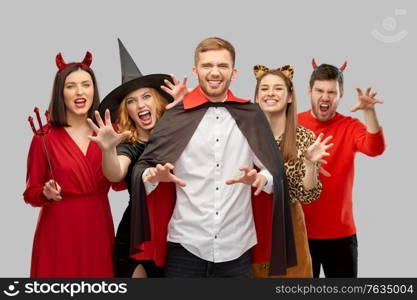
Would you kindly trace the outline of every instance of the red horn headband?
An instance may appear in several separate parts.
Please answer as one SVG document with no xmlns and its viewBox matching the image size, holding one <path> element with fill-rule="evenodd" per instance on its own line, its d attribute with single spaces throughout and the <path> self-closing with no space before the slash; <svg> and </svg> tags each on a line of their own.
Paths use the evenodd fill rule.
<svg viewBox="0 0 417 300">
<path fill-rule="evenodd" d="M 342 72 L 346 69 L 347 65 L 347 61 L 345 61 L 343 65 L 340 67 L 340 71 Z"/>
<path fill-rule="evenodd" d="M 74 65 L 83 66 L 89 69 L 92 61 L 92 55 L 88 50 L 82 62 L 75 63 L 71 63 L 67 64 L 64 60 L 60 52 L 56 56 L 56 64 L 60 72 L 65 69 Z"/>
<path fill-rule="evenodd" d="M 316 69 L 318 67 L 314 58 L 312 60 L 312 65 L 313 69 Z"/>
<path fill-rule="evenodd" d="M 345 61 L 343 65 L 340 67 L 340 71 L 342 72 L 346 69 L 347 65 L 347 61 Z M 314 58 L 312 60 L 312 65 L 313 69 L 317 69 L 317 67 L 318 67 L 316 62 Z"/>
</svg>

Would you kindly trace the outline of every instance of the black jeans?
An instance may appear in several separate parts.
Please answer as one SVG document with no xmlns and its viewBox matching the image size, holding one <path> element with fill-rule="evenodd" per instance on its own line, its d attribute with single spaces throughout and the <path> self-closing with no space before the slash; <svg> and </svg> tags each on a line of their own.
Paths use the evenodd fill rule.
<svg viewBox="0 0 417 300">
<path fill-rule="evenodd" d="M 357 278 L 358 268 L 358 247 L 356 234 L 348 237 L 335 239 L 309 239 L 309 246 L 312 259 L 313 269 L 313 277 L 318 278 L 320 274 L 320 267 L 323 266 L 323 270 L 326 277 L 353 278 Z"/>
<path fill-rule="evenodd" d="M 252 278 L 251 257 L 250 249 L 237 259 L 231 261 L 218 263 L 210 262 L 202 259 L 194 255 L 185 249 L 181 244 L 168 242 L 168 250 L 165 268 L 165 277 L 178 278 L 193 278 L 216 277 Z"/>
</svg>

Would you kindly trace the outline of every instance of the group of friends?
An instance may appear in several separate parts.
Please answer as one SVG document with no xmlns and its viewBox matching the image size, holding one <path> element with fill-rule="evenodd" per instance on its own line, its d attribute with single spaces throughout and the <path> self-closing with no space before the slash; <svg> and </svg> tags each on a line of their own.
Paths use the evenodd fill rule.
<svg viewBox="0 0 417 300">
<path fill-rule="evenodd" d="M 384 135 L 376 116 L 375 105 L 382 102 L 371 89 L 357 89 L 358 99 L 351 111 L 363 110 L 365 123 L 336 111 L 343 96 L 343 74 L 346 64 L 340 68 L 327 64 L 313 64 L 308 93 L 311 101 L 311 110 L 297 114 L 297 101 L 293 83 L 294 67 L 287 65 L 273 69 L 259 65 L 253 67 L 256 83 L 253 102 L 236 97 L 229 88 L 236 75 L 234 47 L 224 39 L 213 37 L 201 41 L 196 48 L 192 72 L 198 82 L 197 88 L 188 89 L 186 76 L 180 83 L 174 75 L 160 74 L 143 75 L 119 39 L 119 45 L 123 83 L 114 89 L 100 102 L 96 78 L 91 68 L 92 56 L 88 51 L 83 62 L 66 63 L 59 53 L 56 58 L 57 68 L 49 107 L 50 121 L 45 127 L 46 136 L 34 135 L 28 155 L 26 186 L 23 196 L 26 203 L 41 208 L 34 237 L 31 266 L 31 277 L 233 277 L 241 278 L 288 277 L 319 277 L 322 267 L 326 277 L 358 277 L 358 246 L 352 208 L 352 194 L 355 153 L 361 152 L 369 156 L 381 155 L 385 149 Z M 128 189 L 130 199 L 115 235 L 108 197 L 109 188 L 116 190 Z"/>
</svg>

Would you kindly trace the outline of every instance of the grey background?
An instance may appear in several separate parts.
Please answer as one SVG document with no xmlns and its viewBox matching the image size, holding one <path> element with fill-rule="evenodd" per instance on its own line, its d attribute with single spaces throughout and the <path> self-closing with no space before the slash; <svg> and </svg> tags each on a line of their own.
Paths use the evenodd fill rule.
<svg viewBox="0 0 417 300">
<path fill-rule="evenodd" d="M 326 62 L 339 66 L 348 59 L 348 67 L 345 73 L 345 96 L 340 105 L 339 112 L 351 115 L 349 109 L 356 101 L 355 87 L 373 86 L 385 103 L 377 107 L 378 116 L 383 126 L 388 147 L 383 156 L 371 159 L 361 154 L 357 155 L 354 194 L 354 209 L 358 228 L 360 277 L 417 277 L 416 213 L 415 172 L 415 114 L 417 106 L 415 97 L 416 63 L 416 6 L 414 1 L 269 1 L 259 0 L 248 3 L 241 1 L 117 1 L 73 1 L 1 1 L 0 10 L 1 51 L 0 60 L 2 146 L 1 150 L 0 253 L 0 277 L 26 277 L 29 273 L 32 242 L 39 210 L 23 203 L 22 195 L 25 185 L 27 153 L 32 134 L 26 120 L 35 105 L 44 110 L 48 106 L 53 78 L 56 71 L 54 58 L 60 50 L 67 61 L 79 61 L 89 49 L 94 57 L 92 66 L 96 73 L 102 97 L 119 84 L 121 79 L 116 38 L 121 38 L 143 73 L 173 73 L 180 77 L 191 74 L 194 48 L 200 40 L 210 36 L 220 36 L 230 41 L 236 47 L 238 77 L 231 87 L 237 96 L 252 98 L 255 82 L 251 69 L 255 63 L 275 67 L 291 63 L 295 68 L 295 84 L 298 95 L 299 112 L 310 108 L 307 94 L 308 80 L 311 70 L 311 58 L 315 57 L 318 63 Z M 110 198 L 116 227 L 127 203 L 127 192 L 110 192 Z M 384 43 L 374 38 L 370 32 L 375 29 L 386 35 L 392 35 L 406 29 L 409 35 L 395 43 Z M 397 22 L 395 30 L 390 31 L 383 27 L 383 20 L 393 16 Z M 406 15 L 394 15 L 397 8 L 406 9 Z M 363 120 L 363 113 L 351 114 Z M 192 78 L 190 87 L 196 83 Z"/>
</svg>

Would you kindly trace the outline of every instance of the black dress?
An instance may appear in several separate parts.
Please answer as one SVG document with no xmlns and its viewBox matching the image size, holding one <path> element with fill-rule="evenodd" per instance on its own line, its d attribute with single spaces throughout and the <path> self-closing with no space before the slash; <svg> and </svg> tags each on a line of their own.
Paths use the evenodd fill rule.
<svg viewBox="0 0 417 300">
<path fill-rule="evenodd" d="M 163 268 L 157 267 L 153 261 L 141 261 L 130 258 L 129 254 L 130 244 L 131 208 L 132 207 L 131 200 L 131 176 L 133 167 L 145 148 L 146 144 L 140 143 L 121 143 L 117 148 L 117 154 L 127 156 L 131 161 L 125 179 L 129 194 L 129 204 L 125 211 L 118 227 L 115 239 L 113 255 L 114 272 L 116 277 L 123 278 L 127 278 L 131 277 L 137 265 L 142 263 L 147 273 L 148 277 L 162 277 L 163 273 Z"/>
</svg>

